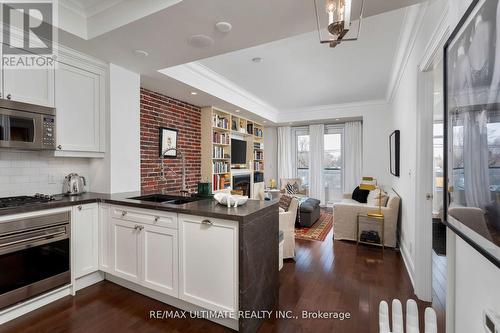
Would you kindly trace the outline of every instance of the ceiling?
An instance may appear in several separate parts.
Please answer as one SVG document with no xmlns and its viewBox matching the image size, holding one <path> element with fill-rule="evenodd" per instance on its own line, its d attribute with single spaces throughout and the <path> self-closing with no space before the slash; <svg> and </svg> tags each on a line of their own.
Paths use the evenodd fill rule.
<svg viewBox="0 0 500 333">
<path fill-rule="evenodd" d="M 424 0 L 365 0 L 364 21 L 361 40 L 332 49 L 319 44 L 315 33 L 316 25 L 313 0 L 263 0 L 241 1 L 213 0 L 141 0 L 138 10 L 139 2 L 128 0 L 59 0 L 73 3 L 72 9 L 79 7 L 83 16 L 96 12 L 91 21 L 87 21 L 87 34 L 75 33 L 83 30 L 80 25 L 72 30 L 61 27 L 59 38 L 63 44 L 141 74 L 141 83 L 146 87 L 200 106 L 211 105 L 233 109 L 243 109 L 238 104 L 200 91 L 196 96 L 188 94 L 194 88 L 157 72 L 162 69 L 198 61 L 271 105 L 281 108 L 292 108 L 316 104 L 378 98 L 385 84 L 402 20 L 402 11 L 388 13 L 386 18 L 376 15 L 417 3 Z M 214 39 L 214 44 L 206 48 L 198 48 L 188 43 L 189 37 L 196 34 L 204 34 Z M 214 26 L 219 21 L 231 22 L 233 29 L 229 34 L 219 33 Z M 260 65 L 249 63 L 248 57 L 255 54 L 265 59 Z M 107 23 L 99 30 L 91 31 L 92 22 Z M 138 49 L 148 52 L 150 56 L 140 57 L 133 53 Z M 115 23 L 107 20 L 114 15 Z M 362 0 L 352 0 L 355 6 Z"/>
<path fill-rule="evenodd" d="M 339 104 L 384 99 L 389 81 L 405 10 L 401 9 L 364 19 L 359 41 L 344 43 L 334 49 L 318 42 L 318 36 L 316 31 L 199 61 L 201 64 L 216 72 L 252 94 L 257 96 L 281 111 L 320 105 Z M 260 57 L 264 60 L 259 63 L 251 62 L 253 57 Z"/>
</svg>

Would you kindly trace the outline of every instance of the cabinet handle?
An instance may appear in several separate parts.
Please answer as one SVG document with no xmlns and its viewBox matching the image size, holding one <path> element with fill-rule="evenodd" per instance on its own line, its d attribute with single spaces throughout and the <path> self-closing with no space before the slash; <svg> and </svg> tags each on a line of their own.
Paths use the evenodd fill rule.
<svg viewBox="0 0 500 333">
<path fill-rule="evenodd" d="M 155 215 L 154 222 L 157 223 L 159 221 L 160 217 L 156 216 Z"/>
<path fill-rule="evenodd" d="M 12 97 L 11 94 L 9 94 L 5 97 L 9 100 L 11 100 Z"/>
<path fill-rule="evenodd" d="M 213 222 L 207 219 L 203 220 L 200 222 L 205 225 L 212 226 L 213 224 Z"/>
<path fill-rule="evenodd" d="M 60 144 L 59 146 L 58 144 L 57 149 L 62 150 L 62 146 Z"/>
<path fill-rule="evenodd" d="M 135 230 L 139 230 L 140 226 L 139 225 L 135 225 L 134 228 Z"/>
<path fill-rule="evenodd" d="M 122 211 L 121 216 L 123 217 L 127 215 L 127 211 Z"/>
<path fill-rule="evenodd" d="M 142 231 L 144 228 L 145 227 L 141 225 L 140 227 L 139 225 L 139 231 Z"/>
<path fill-rule="evenodd" d="M 82 210 L 82 206 L 80 205 L 77 207 L 80 212 Z"/>
</svg>

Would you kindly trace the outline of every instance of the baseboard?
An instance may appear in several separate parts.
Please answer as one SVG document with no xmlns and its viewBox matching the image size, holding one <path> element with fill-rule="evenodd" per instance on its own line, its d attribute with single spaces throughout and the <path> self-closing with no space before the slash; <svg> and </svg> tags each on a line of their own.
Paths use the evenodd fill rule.
<svg viewBox="0 0 500 333">
<path fill-rule="evenodd" d="M 42 295 L 29 300 L 22 303 L 17 304 L 4 310 L 0 311 L 0 325 L 19 317 L 44 306 L 66 296 L 71 295 L 71 284 L 63 287 L 50 291 Z"/>
<path fill-rule="evenodd" d="M 157 300 L 182 310 L 190 312 L 195 312 L 206 313 L 208 310 L 193 304 L 171 296 L 155 291 L 118 277 L 105 273 L 105 279 L 126 288 L 138 293 Z M 239 327 L 238 320 L 229 318 L 213 318 L 211 317 L 206 319 L 226 327 L 238 331 Z M 161 310 L 163 309 L 148 309 L 151 311 Z"/>
<path fill-rule="evenodd" d="M 405 242 L 400 242 L 400 252 L 406 269 L 408 274 L 414 290 L 415 290 L 414 271 L 414 264 L 408 251 L 404 243 Z"/>
<path fill-rule="evenodd" d="M 74 286 L 74 290 L 75 292 L 90 286 L 96 283 L 103 281 L 105 276 L 103 272 L 99 271 L 92 273 L 79 278 L 75 280 Z"/>
</svg>

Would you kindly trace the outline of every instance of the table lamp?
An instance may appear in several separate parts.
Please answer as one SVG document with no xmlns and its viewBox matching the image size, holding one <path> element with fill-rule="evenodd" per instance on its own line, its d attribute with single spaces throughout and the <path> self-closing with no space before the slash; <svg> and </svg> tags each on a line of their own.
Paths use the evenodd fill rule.
<svg viewBox="0 0 500 333">
<path fill-rule="evenodd" d="M 359 188 L 363 190 L 367 190 L 371 191 L 377 189 L 377 182 L 375 178 L 371 177 L 362 177 L 362 180 L 360 186 L 359 184 Z M 378 210 L 379 211 L 367 213 L 368 216 L 374 217 L 378 217 L 380 218 L 384 216 L 381 210 L 381 203 L 382 197 L 381 193 L 382 191 L 380 187 L 379 186 L 378 203 L 379 201 Z"/>
</svg>

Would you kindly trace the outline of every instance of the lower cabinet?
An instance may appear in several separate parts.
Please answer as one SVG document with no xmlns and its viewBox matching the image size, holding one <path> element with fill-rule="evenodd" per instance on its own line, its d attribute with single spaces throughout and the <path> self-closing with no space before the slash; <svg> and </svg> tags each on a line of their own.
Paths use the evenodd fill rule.
<svg viewBox="0 0 500 333">
<path fill-rule="evenodd" d="M 220 311 L 238 311 L 238 226 L 237 222 L 190 215 L 179 214 L 179 242 L 180 260 L 179 267 L 180 271 L 179 292 L 179 298 L 186 301 L 203 307 L 209 310 Z"/>
<path fill-rule="evenodd" d="M 160 216 L 154 216 L 146 213 L 142 216 L 139 210 L 134 210 L 129 214 L 134 218 L 129 218 L 127 210 L 122 210 L 122 215 L 115 216 L 116 209 L 112 207 L 109 219 L 110 226 L 108 239 L 111 244 L 109 254 L 110 258 L 108 272 L 114 275 L 157 291 L 171 296 L 178 297 L 178 249 L 177 230 L 154 224 L 160 220 Z"/>
<path fill-rule="evenodd" d="M 99 212 L 97 203 L 87 204 L 72 207 L 72 234 L 73 264 L 74 277 L 79 278 L 99 270 L 98 251 L 99 246 L 98 239 Z"/>
</svg>

